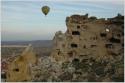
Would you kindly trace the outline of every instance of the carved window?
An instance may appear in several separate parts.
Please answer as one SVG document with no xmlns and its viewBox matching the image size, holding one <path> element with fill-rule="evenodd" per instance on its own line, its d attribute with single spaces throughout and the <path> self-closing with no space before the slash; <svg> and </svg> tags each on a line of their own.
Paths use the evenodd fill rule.
<svg viewBox="0 0 125 83">
<path fill-rule="evenodd" d="M 80 32 L 78 31 L 74 31 L 73 30 L 72 35 L 80 35 Z"/>
<path fill-rule="evenodd" d="M 105 33 L 100 33 L 101 38 L 102 37 L 106 37 L 108 35 Z"/>
<path fill-rule="evenodd" d="M 79 59 L 76 58 L 71 61 L 73 62 L 79 62 Z"/>
<path fill-rule="evenodd" d="M 105 47 L 108 48 L 113 48 L 113 45 L 111 44 L 106 44 Z"/>
<path fill-rule="evenodd" d="M 73 48 L 77 48 L 78 47 L 77 44 L 71 44 L 72 49 Z"/>
<path fill-rule="evenodd" d="M 83 48 L 86 48 L 86 45 L 84 45 Z"/>
<path fill-rule="evenodd" d="M 110 42 L 115 43 L 120 43 L 121 42 L 120 39 L 117 39 L 113 37 L 109 39 Z"/>
<path fill-rule="evenodd" d="M 19 70 L 20 69 L 17 68 L 13 69 L 13 71 L 19 72 Z"/>
<path fill-rule="evenodd" d="M 1 78 L 6 79 L 6 74 L 4 73 L 5 74 L 1 74 Z"/>
<path fill-rule="evenodd" d="M 77 29 L 80 29 L 80 26 L 78 24 Z"/>
<path fill-rule="evenodd" d="M 96 45 L 91 45 L 91 48 L 98 46 Z"/>
<path fill-rule="evenodd" d="M 58 55 L 60 55 L 60 53 L 62 52 L 58 51 Z"/>
</svg>

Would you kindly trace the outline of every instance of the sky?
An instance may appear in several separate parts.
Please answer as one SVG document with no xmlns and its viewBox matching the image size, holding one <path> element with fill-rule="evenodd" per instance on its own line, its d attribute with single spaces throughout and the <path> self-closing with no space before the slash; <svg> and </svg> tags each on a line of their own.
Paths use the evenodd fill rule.
<svg viewBox="0 0 125 83">
<path fill-rule="evenodd" d="M 65 32 L 67 28 L 66 25 L 65 21 L 67 16 L 70 16 L 74 14 L 78 14 L 83 15 L 87 13 L 90 15 L 88 16 L 95 16 L 99 18 L 110 18 L 115 16 L 119 13 L 122 13 L 120 14 L 124 15 L 124 0 L 23 0 L 4 0 L 2 1 L 1 2 L 1 19 L 2 17 L 1 24 L 1 40 L 4 41 L 9 41 L 26 40 L 24 41 L 31 40 L 52 40 L 54 36 L 55 32 L 60 31 Z M 41 7 L 45 6 L 46 5 L 50 7 L 50 11 L 46 17 L 41 11 Z"/>
</svg>

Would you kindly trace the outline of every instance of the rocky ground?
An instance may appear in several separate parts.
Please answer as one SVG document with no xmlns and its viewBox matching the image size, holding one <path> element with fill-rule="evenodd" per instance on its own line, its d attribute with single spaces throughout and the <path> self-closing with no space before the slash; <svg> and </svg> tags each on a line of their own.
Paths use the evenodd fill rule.
<svg viewBox="0 0 125 83">
<path fill-rule="evenodd" d="M 32 81 L 47 82 L 55 81 L 56 82 L 88 82 L 86 81 L 91 82 L 123 82 L 124 80 L 124 67 L 123 60 L 124 58 L 119 59 L 121 60 L 107 61 L 109 60 L 105 61 L 102 61 L 104 60 L 100 61 L 96 62 L 96 61 L 90 58 L 89 61 L 84 61 L 86 60 L 79 61 L 79 59 L 75 59 L 71 62 L 65 62 L 61 64 L 55 63 L 50 61 L 49 57 L 45 57 L 43 58 L 42 58 L 41 62 L 36 66 L 35 67 L 34 73 L 34 77 Z"/>
</svg>

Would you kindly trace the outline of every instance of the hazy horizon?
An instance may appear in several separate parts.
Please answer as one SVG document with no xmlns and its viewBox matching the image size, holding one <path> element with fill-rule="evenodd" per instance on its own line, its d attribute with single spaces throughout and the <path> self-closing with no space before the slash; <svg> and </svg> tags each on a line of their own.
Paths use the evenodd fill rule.
<svg viewBox="0 0 125 83">
<path fill-rule="evenodd" d="M 34 41 L 53 41 L 51 40 L 4 40 L 6 41 L 1 40 L 1 42 L 21 42 Z"/>
<path fill-rule="evenodd" d="M 124 4 L 123 0 L 82 0 L 69 0 L 57 1 L 53 0 L 45 1 L 38 1 L 40 0 L 34 1 L 30 0 L 26 1 L 15 1 L 3 0 L 5 1 L 1 1 L 1 14 L 2 20 L 1 36 L 1 40 L 4 41 L 21 41 L 40 40 L 52 40 L 56 31 L 60 31 L 65 32 L 67 28 L 66 27 L 65 20 L 67 16 L 70 16 L 74 14 L 78 14 L 83 15 L 87 13 L 90 15 L 88 16 L 95 16 L 99 18 L 110 18 L 115 16 L 119 13 L 123 15 L 124 13 Z M 41 7 L 43 6 L 46 5 L 50 7 L 50 11 L 48 15 L 45 17 L 43 13 L 41 11 Z"/>
</svg>

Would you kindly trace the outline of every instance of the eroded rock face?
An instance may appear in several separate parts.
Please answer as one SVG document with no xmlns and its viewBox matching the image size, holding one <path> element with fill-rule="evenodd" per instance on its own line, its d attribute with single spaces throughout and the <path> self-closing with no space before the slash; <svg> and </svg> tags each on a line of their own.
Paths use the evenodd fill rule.
<svg viewBox="0 0 125 83">
<path fill-rule="evenodd" d="M 124 43 L 124 26 L 123 28 L 124 22 L 124 16 L 119 15 L 113 18 L 107 19 L 106 21 L 103 17 L 103 19 L 99 19 L 93 16 L 94 17 L 88 17 L 88 14 L 84 15 L 73 15 L 69 17 L 66 18 L 67 31 L 64 33 L 63 33 L 60 31 L 56 33 L 53 42 L 54 40 L 54 44 L 53 51 L 51 54 L 51 61 L 56 63 L 62 67 L 61 72 L 59 76 L 60 77 L 56 79 L 60 79 L 62 81 L 109 81 L 124 81 L 123 78 L 124 78 L 123 73 L 123 68 L 124 70 L 123 63 L 124 59 L 123 61 L 124 51 L 123 53 L 124 47 L 123 49 Z M 71 69 L 73 74 L 68 78 L 63 80 L 63 76 L 64 78 L 67 74 L 64 73 L 66 72 L 70 73 L 72 72 L 66 71 L 66 70 Z M 90 73 L 92 74 L 91 76 L 88 74 L 86 73 Z"/>
<path fill-rule="evenodd" d="M 31 45 L 28 45 L 22 53 L 22 54 L 16 57 L 12 60 L 13 61 L 9 63 L 8 66 L 7 72 L 6 77 L 7 75 L 7 80 L 5 81 L 10 82 L 14 82 L 27 81 L 31 81 L 32 77 L 32 73 L 31 75 L 32 70 L 31 69 L 32 65 L 35 65 L 37 61 L 37 58 L 35 54 Z"/>
</svg>

